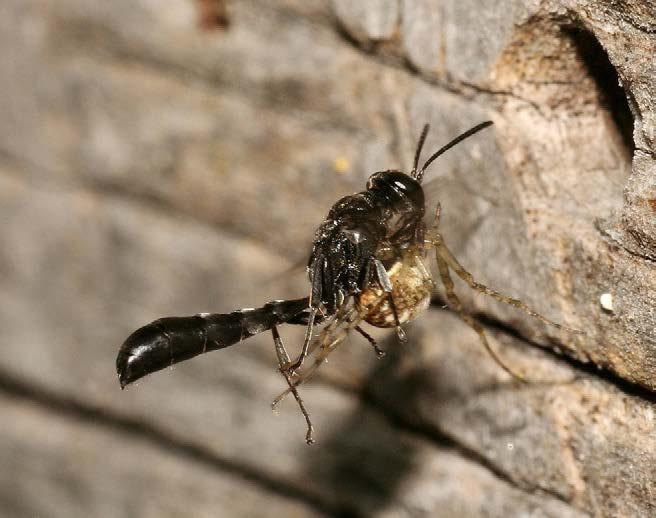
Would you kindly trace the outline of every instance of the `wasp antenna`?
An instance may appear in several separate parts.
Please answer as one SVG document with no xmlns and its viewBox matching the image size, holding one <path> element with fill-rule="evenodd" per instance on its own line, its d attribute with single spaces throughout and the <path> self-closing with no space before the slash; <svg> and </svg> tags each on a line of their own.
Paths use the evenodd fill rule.
<svg viewBox="0 0 656 518">
<path fill-rule="evenodd" d="M 492 125 L 493 121 L 486 121 L 477 125 L 455 138 L 430 156 L 419 171 L 412 176 L 419 182 L 421 182 L 425 171 L 432 162 L 445 152 L 462 141 L 478 132 Z"/>
<path fill-rule="evenodd" d="M 418 173 L 418 164 L 421 152 L 430 127 L 430 124 L 425 124 L 422 130 L 417 146 L 414 158 L 413 167 L 411 175 L 414 178 L 416 178 Z"/>
</svg>

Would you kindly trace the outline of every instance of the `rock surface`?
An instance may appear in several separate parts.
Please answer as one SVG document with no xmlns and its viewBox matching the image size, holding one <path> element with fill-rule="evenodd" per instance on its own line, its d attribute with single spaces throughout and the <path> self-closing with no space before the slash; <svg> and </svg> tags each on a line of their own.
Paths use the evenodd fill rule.
<svg viewBox="0 0 656 518">
<path fill-rule="evenodd" d="M 656 513 L 654 411 L 656 380 L 656 12 L 650 0 L 615 2 L 596 0 L 415 0 L 240 2 L 173 0 L 164 5 L 154 1 L 6 0 L 0 4 L 0 398 L 4 425 L 0 427 L 0 514 L 4 516 L 554 516 L 647 516 Z M 132 330 L 160 316 L 229 311 L 307 292 L 303 267 L 314 230 L 337 198 L 362 189 L 371 171 L 409 167 L 422 125 L 432 123 L 426 149 L 433 149 L 486 118 L 496 125 L 443 155 L 428 175 L 430 200 L 443 203 L 442 232 L 463 264 L 482 282 L 520 298 L 554 320 L 585 331 L 584 336 L 561 332 L 457 285 L 466 307 L 484 324 L 500 354 L 533 381 L 519 387 L 485 354 L 474 333 L 437 303 L 409 329 L 410 343 L 399 347 L 389 333 L 376 333 L 390 353 L 380 362 L 360 337 L 352 337 L 302 392 L 315 421 L 317 445 L 304 445 L 304 422 L 292 400 L 270 413 L 270 401 L 283 388 L 268 335 L 181 365 L 120 392 L 113 367 L 118 346 Z M 302 329 L 283 330 L 291 348 L 301 339 Z"/>
</svg>

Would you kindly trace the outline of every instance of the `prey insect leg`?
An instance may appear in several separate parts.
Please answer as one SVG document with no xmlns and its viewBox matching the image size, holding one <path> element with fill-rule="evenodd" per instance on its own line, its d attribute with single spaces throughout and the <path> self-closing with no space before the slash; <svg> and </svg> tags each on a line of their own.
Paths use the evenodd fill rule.
<svg viewBox="0 0 656 518">
<path fill-rule="evenodd" d="M 290 360 L 276 326 L 273 326 L 271 329 L 274 341 L 276 353 L 280 367 L 279 369 L 286 381 L 289 387 L 289 391 L 293 394 L 306 421 L 307 425 L 306 440 L 307 444 L 311 444 L 314 442 L 313 435 L 313 426 L 308 412 L 304 405 L 304 403 L 293 382 L 292 382 L 290 374 L 285 370 L 285 366 L 289 364 Z M 271 407 L 275 409 L 275 401 Z"/>
<path fill-rule="evenodd" d="M 470 326 L 478 335 L 483 345 L 495 362 L 505 371 L 513 377 L 523 382 L 527 382 L 525 378 L 505 364 L 502 360 L 492 348 L 489 342 L 482 326 L 470 315 L 466 313 L 461 303 L 454 290 L 454 284 L 449 272 L 449 267 L 443 258 L 438 254 L 436 254 L 437 265 L 442 282 L 444 286 L 447 298 L 450 304 L 464 322 Z"/>
<path fill-rule="evenodd" d="M 473 289 L 519 309 L 531 316 L 551 326 L 574 333 L 580 334 L 584 334 L 582 331 L 573 329 L 553 321 L 545 317 L 521 301 L 501 293 L 487 286 L 476 281 L 471 273 L 466 270 L 459 262 L 447 246 L 440 233 L 436 231 L 439 224 L 441 209 L 439 203 L 436 208 L 434 225 L 430 233 L 431 243 L 436 248 L 436 254 L 464 281 Z"/>
<path fill-rule="evenodd" d="M 354 329 L 366 339 L 372 346 L 378 358 L 382 358 L 386 354 L 384 350 L 380 348 L 374 338 L 365 331 L 358 325 Z"/>
<path fill-rule="evenodd" d="M 378 280 L 383 290 L 387 295 L 387 299 L 391 307 L 394 319 L 398 338 L 403 342 L 407 341 L 406 335 L 400 324 L 398 313 L 392 294 L 393 286 L 388 274 L 384 266 L 380 260 L 374 259 L 375 268 Z"/>
<path fill-rule="evenodd" d="M 581 334 L 583 331 L 576 330 L 555 322 L 545 317 L 519 300 L 500 293 L 476 281 L 471 274 L 461 266 L 455 257 L 445 244 L 440 236 L 435 242 L 437 254 L 448 264 L 451 269 L 473 289 L 519 309 L 531 316 L 551 326 L 571 332 Z"/>
</svg>

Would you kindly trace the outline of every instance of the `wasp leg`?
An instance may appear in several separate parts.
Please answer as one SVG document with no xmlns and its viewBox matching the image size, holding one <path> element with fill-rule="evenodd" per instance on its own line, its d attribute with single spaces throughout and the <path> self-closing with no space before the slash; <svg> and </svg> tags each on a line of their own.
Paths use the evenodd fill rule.
<svg viewBox="0 0 656 518">
<path fill-rule="evenodd" d="M 352 308 L 339 313 L 338 316 L 331 320 L 328 324 L 322 331 L 319 337 L 319 349 L 316 354 L 313 364 L 304 372 L 298 374 L 289 387 L 275 398 L 271 406 L 274 407 L 291 392 L 303 383 L 311 378 L 326 360 L 330 353 L 334 351 L 344 340 L 350 330 L 357 326 L 361 316 Z"/>
<path fill-rule="evenodd" d="M 272 407 L 274 410 L 277 406 L 288 394 L 297 392 L 297 387 L 312 377 L 321 365 L 325 358 L 320 359 L 322 360 L 316 360 L 305 372 L 298 376 L 298 378 L 292 381 L 291 377 L 287 374 L 283 374 L 288 378 L 289 387 L 279 394 L 272 402 Z"/>
<path fill-rule="evenodd" d="M 384 357 L 386 353 L 383 349 L 380 348 L 374 338 L 372 337 L 358 325 L 354 329 L 364 337 L 372 346 L 378 358 Z"/>
<path fill-rule="evenodd" d="M 302 365 L 308 354 L 313 332 L 314 323 L 318 310 L 316 307 L 311 307 L 309 316 L 302 350 L 298 358 L 293 364 L 288 361 L 284 368 L 289 375 L 293 375 Z"/>
<path fill-rule="evenodd" d="M 471 327 L 478 335 L 484 347 L 496 363 L 505 371 L 513 377 L 522 382 L 527 382 L 524 376 L 515 371 L 507 365 L 503 361 L 492 348 L 481 325 L 472 318 L 472 316 L 466 313 L 461 303 L 454 290 L 454 284 L 449 272 L 449 266 L 439 254 L 436 254 L 437 264 L 441 279 L 445 289 L 447 300 L 463 321 Z"/>
<path fill-rule="evenodd" d="M 297 393 L 297 389 L 301 384 L 310 379 L 324 362 L 329 353 L 335 348 L 329 348 L 317 357 L 313 363 L 305 372 L 298 374 L 296 379 L 292 381 L 291 376 L 286 372 L 281 370 L 288 381 L 289 387 L 282 392 L 273 400 L 272 405 L 273 410 L 289 393 Z"/>
<path fill-rule="evenodd" d="M 376 272 L 378 280 L 383 290 L 387 294 L 387 298 L 391 307 L 395 323 L 397 335 L 400 341 L 404 342 L 407 341 L 407 337 L 401 326 L 396 306 L 392 294 L 393 286 L 385 268 L 381 261 L 375 258 L 373 261 L 375 265 Z"/>
<path fill-rule="evenodd" d="M 308 412 L 300 395 L 291 379 L 290 374 L 286 371 L 285 366 L 289 364 L 290 360 L 276 326 L 273 326 L 271 330 L 273 337 L 277 356 L 280 367 L 280 371 L 285 379 L 289 387 L 289 391 L 293 394 L 306 421 L 307 425 L 306 440 L 307 444 L 311 444 L 314 443 L 313 432 L 313 426 Z M 272 409 L 274 409 L 277 402 L 272 403 Z"/>
</svg>

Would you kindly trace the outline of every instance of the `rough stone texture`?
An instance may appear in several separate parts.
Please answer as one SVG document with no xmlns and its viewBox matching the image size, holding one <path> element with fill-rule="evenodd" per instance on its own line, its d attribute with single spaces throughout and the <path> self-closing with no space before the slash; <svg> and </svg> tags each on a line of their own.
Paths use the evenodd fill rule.
<svg viewBox="0 0 656 518">
<path fill-rule="evenodd" d="M 215 516 L 224 512 L 239 516 L 262 516 L 262 508 L 272 515 L 293 517 L 326 516 L 308 505 L 271 488 L 264 488 L 226 470 L 217 469 L 209 463 L 184 457 L 146 440 L 77 418 L 26 404 L 19 399 L 12 399 L 2 396 L 4 426 L 1 432 L 3 447 L 0 451 L 3 468 L 0 478 L 0 502 L 4 516 L 187 516 Z"/>
<path fill-rule="evenodd" d="M 460 321 L 453 314 L 434 312 L 415 329 L 423 346 L 418 358 L 401 349 L 383 362 L 369 380 L 367 389 L 381 406 L 396 412 L 425 432 L 448 436 L 481 457 L 516 485 L 530 491 L 543 490 L 595 515 L 649 516 L 654 513 L 656 503 L 653 482 L 656 478 L 656 469 L 649 460 L 656 456 L 656 439 L 654 435 L 654 397 L 623 392 L 588 373 L 582 373 L 561 361 L 536 350 L 528 351 L 522 341 L 498 331 L 491 333 L 504 357 L 523 372 L 530 373 L 532 384 L 518 386 L 483 353 L 474 333 L 462 334 Z M 440 337 L 434 336 L 432 329 L 441 329 Z"/>
<path fill-rule="evenodd" d="M 654 514 L 656 291 L 656 13 L 650 1 L 484 1 L 460 0 L 227 2 L 227 23 L 208 26 L 196 0 L 86 2 L 82 0 L 6 0 L 0 4 L 0 402 L 4 426 L 0 426 L 0 513 L 4 516 L 245 515 L 312 516 L 645 516 Z M 377 332 L 391 353 L 379 362 L 359 337 L 352 337 L 302 392 L 316 423 L 318 445 L 305 447 L 303 421 L 292 401 L 285 401 L 274 416 L 269 401 L 283 388 L 268 335 L 157 374 L 121 394 L 113 371 L 117 347 L 131 330 L 160 316 L 233 309 L 306 293 L 303 265 L 314 229 L 336 198 L 361 189 L 372 171 L 409 165 L 422 124 L 433 125 L 426 149 L 434 149 L 473 124 L 491 118 L 496 125 L 441 157 L 428 175 L 430 200 L 443 202 L 443 235 L 476 278 L 524 300 L 549 317 L 586 331 L 584 336 L 559 332 L 457 285 L 464 302 L 485 324 L 502 356 L 526 373 L 533 383 L 518 387 L 486 356 L 473 333 L 451 314 L 434 307 L 410 329 L 411 343 L 397 349 L 389 333 Z M 613 311 L 603 310 L 598 299 L 603 292 L 613 295 Z M 284 330 L 291 347 L 298 343 L 302 329 Z"/>
</svg>

